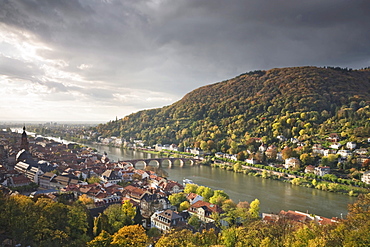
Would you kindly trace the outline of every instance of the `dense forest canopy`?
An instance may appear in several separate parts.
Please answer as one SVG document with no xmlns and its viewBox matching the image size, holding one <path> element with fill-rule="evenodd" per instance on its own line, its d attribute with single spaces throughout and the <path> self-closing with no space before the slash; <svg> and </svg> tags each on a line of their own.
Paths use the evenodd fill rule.
<svg viewBox="0 0 370 247">
<path fill-rule="evenodd" d="M 133 139 L 140 139 L 145 141 L 148 145 L 174 143 L 180 146 L 191 146 L 195 143 L 208 142 L 208 146 L 202 145 L 211 151 L 222 151 L 233 153 L 239 151 L 237 147 L 244 144 L 251 137 L 261 137 L 266 142 L 279 135 L 283 135 L 288 138 L 294 137 L 302 139 L 318 134 L 326 134 L 340 131 L 356 139 L 370 136 L 370 111 L 369 107 L 370 99 L 370 69 L 357 70 L 336 68 L 300 67 L 273 69 L 266 71 L 255 71 L 243 74 L 229 80 L 201 87 L 187 94 L 180 100 L 169 106 L 156 109 L 145 110 L 132 114 L 121 119 L 97 126 L 94 130 L 98 132 L 104 137 L 119 136 L 128 140 Z"/>
</svg>

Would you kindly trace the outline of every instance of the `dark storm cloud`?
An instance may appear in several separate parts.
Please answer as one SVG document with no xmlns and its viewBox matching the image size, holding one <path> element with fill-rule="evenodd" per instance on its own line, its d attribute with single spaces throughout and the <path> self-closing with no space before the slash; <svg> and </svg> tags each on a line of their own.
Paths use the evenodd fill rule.
<svg viewBox="0 0 370 247">
<path fill-rule="evenodd" d="M 69 64 L 66 70 L 78 74 L 91 81 L 103 81 L 107 84 L 133 88 L 144 88 L 149 90 L 166 91 L 180 96 L 202 85 L 233 77 L 239 74 L 250 70 L 303 65 L 355 67 L 359 68 L 369 66 L 370 51 L 369 46 L 370 35 L 368 31 L 370 2 L 366 1 L 329 0 L 323 1 L 270 0 L 230 1 L 219 0 L 205 1 L 193 0 L 165 1 L 79 1 L 75 0 L 53 1 L 44 0 L 14 1 L 0 0 L 0 21 L 17 29 L 27 30 L 51 46 L 52 50 L 44 50 L 40 55 L 49 59 L 64 59 Z M 110 97 L 111 92 L 97 91 L 90 94 L 106 98 Z M 92 65 L 82 70 L 81 64 Z"/>
</svg>

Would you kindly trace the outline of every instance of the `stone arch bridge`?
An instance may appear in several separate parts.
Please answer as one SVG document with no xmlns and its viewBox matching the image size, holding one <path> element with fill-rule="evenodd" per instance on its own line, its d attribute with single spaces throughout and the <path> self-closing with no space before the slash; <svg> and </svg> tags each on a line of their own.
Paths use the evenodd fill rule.
<svg viewBox="0 0 370 247">
<path fill-rule="evenodd" d="M 190 167 L 191 166 L 198 164 L 199 159 L 191 158 L 152 158 L 150 159 L 137 159 L 121 161 L 129 164 L 132 164 L 134 168 L 136 168 L 136 164 L 140 162 L 144 163 L 144 168 L 148 166 L 149 166 L 150 162 L 154 161 L 157 165 L 158 168 L 162 167 L 162 163 L 165 161 L 167 161 L 169 163 L 169 167 L 171 167 L 176 163 L 174 162 L 179 162 L 180 167 L 182 167 L 186 164 L 184 163 L 190 163 Z"/>
</svg>

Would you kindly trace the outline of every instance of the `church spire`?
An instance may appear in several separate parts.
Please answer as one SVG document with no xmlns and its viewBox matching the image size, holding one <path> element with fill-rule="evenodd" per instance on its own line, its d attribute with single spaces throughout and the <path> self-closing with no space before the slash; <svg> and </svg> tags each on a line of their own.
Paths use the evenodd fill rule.
<svg viewBox="0 0 370 247">
<path fill-rule="evenodd" d="M 20 148 L 23 149 L 25 149 L 27 152 L 29 149 L 29 144 L 26 132 L 26 128 L 24 125 L 23 130 L 23 131 L 21 139 L 21 144 Z"/>
</svg>

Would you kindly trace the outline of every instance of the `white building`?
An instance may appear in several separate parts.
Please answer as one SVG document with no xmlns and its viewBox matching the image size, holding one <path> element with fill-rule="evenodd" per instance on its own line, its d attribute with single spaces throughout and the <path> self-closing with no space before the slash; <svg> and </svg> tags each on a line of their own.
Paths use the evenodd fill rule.
<svg viewBox="0 0 370 247">
<path fill-rule="evenodd" d="M 367 184 L 370 184 L 370 170 L 368 171 L 366 171 L 363 175 L 361 179 L 361 181 Z"/>
</svg>

